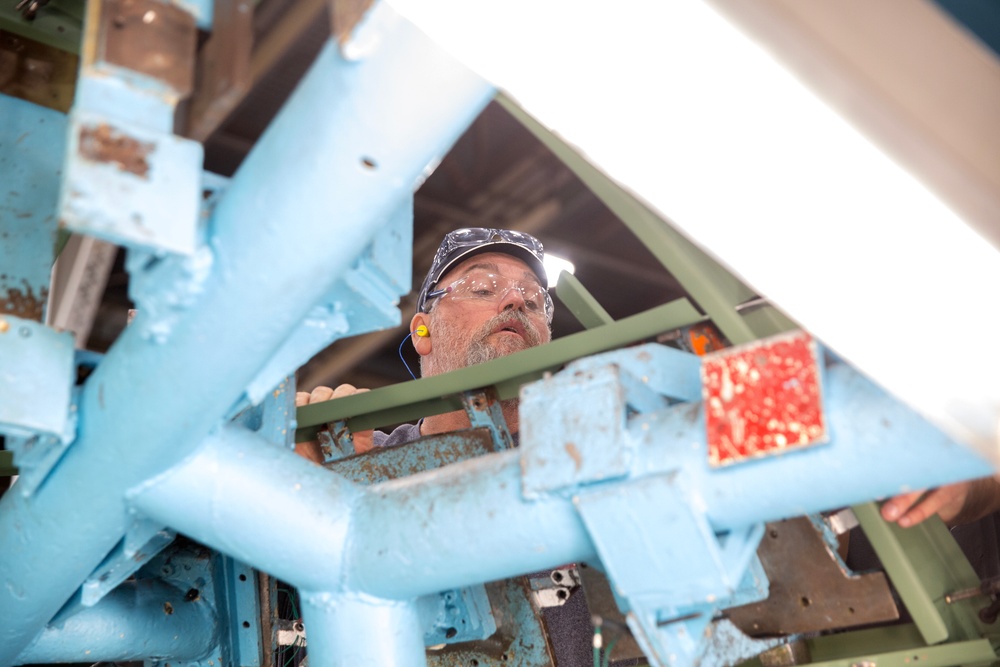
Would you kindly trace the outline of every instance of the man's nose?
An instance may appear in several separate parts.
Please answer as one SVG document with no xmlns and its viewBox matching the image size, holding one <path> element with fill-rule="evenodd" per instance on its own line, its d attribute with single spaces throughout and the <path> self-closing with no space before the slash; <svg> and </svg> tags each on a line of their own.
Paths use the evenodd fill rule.
<svg viewBox="0 0 1000 667">
<path fill-rule="evenodd" d="M 499 303 L 499 311 L 511 310 L 516 309 L 524 311 L 526 302 L 520 289 L 517 286 L 511 285 L 502 296 Z"/>
</svg>

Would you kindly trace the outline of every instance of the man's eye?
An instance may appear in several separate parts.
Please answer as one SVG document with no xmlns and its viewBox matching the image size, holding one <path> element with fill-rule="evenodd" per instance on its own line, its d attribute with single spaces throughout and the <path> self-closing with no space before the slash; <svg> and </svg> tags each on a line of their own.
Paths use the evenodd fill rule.
<svg viewBox="0 0 1000 667">
<path fill-rule="evenodd" d="M 492 297 L 494 294 L 493 290 L 486 288 L 481 288 L 473 290 L 473 295 L 481 297 Z"/>
</svg>

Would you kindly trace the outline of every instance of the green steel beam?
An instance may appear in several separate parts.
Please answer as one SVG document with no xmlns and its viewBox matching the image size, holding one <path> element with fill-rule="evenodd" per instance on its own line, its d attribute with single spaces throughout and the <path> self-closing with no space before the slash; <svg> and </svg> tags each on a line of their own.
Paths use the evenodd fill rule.
<svg viewBox="0 0 1000 667">
<path fill-rule="evenodd" d="M 81 46 L 83 21 L 85 13 L 85 0 L 53 0 L 42 8 L 34 20 L 30 21 L 24 19 L 20 12 L 15 9 L 16 1 L 0 2 L 0 30 L 10 32 L 69 53 L 79 54 Z"/>
<path fill-rule="evenodd" d="M 877 665 L 881 667 L 945 667 L 949 665 L 963 665 L 988 664 L 996 661 L 997 656 L 987 639 L 978 639 L 928 646 L 920 641 L 920 631 L 912 625 L 899 625 L 819 637 L 807 642 L 813 662 L 809 663 L 809 667 L 857 667 L 861 665 Z"/>
<path fill-rule="evenodd" d="M 982 599 L 961 600 L 949 605 L 944 600 L 945 595 L 960 590 L 978 587 L 980 580 L 945 525 L 937 516 L 913 527 L 905 529 L 883 520 L 875 503 L 867 503 L 853 508 L 860 524 L 882 563 L 885 570 L 927 644 L 937 644 L 949 639 L 953 641 L 978 639 L 989 631 L 979 622 L 974 606 L 977 602 L 982 606 Z"/>
<path fill-rule="evenodd" d="M 801 663 L 801 667 L 943 667 L 957 665 L 995 664 L 997 657 L 988 639 L 979 639 L 928 646 L 923 641 L 919 630 L 914 624 L 902 624 L 820 636 L 805 640 L 808 648 L 811 662 Z M 761 665 L 760 657 L 741 663 L 741 667 L 756 667 Z"/>
<path fill-rule="evenodd" d="M 769 304 L 759 306 L 740 312 L 743 319 L 756 336 L 762 338 L 802 328 L 802 327 L 788 317 L 781 311 Z"/>
<path fill-rule="evenodd" d="M 656 214 L 591 164 L 571 147 L 529 115 L 507 96 L 500 94 L 497 98 L 498 102 L 562 160 L 571 171 L 632 231 L 679 282 L 732 344 L 751 342 L 759 337 L 735 310 L 735 306 L 754 296 L 753 292 L 713 259 L 675 230 Z"/>
<path fill-rule="evenodd" d="M 560 301 L 579 322 L 583 326 L 588 330 L 615 321 L 611 317 L 575 276 L 564 271 L 560 274 L 556 290 L 556 294 Z"/>
<path fill-rule="evenodd" d="M 469 389 L 495 386 L 501 399 L 517 397 L 521 385 L 542 377 L 544 373 L 556 370 L 569 361 L 653 337 L 657 334 L 702 320 L 701 314 L 684 298 L 616 322 L 561 338 L 548 344 L 522 351 L 506 357 L 441 375 L 398 384 L 363 393 L 298 408 L 296 442 L 315 440 L 326 424 L 345 419 L 352 432 L 415 420 L 426 416 L 463 409 L 460 393 Z"/>
</svg>

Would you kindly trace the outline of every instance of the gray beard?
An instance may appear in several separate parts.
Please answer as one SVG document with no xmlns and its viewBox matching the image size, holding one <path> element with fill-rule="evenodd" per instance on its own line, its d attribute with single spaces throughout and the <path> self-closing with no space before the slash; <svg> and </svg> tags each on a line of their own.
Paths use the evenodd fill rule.
<svg viewBox="0 0 1000 667">
<path fill-rule="evenodd" d="M 499 314 L 485 323 L 469 337 L 467 344 L 463 345 L 460 334 L 452 324 L 446 320 L 434 321 L 431 326 L 439 343 L 446 341 L 447 348 L 432 367 L 425 367 L 421 358 L 421 370 L 423 376 L 436 375 L 493 360 L 538 345 L 542 342 L 540 336 L 524 313 L 520 311 L 512 311 Z M 524 327 L 525 339 L 505 336 L 493 341 L 488 340 L 496 326 L 511 319 L 515 319 Z"/>
</svg>

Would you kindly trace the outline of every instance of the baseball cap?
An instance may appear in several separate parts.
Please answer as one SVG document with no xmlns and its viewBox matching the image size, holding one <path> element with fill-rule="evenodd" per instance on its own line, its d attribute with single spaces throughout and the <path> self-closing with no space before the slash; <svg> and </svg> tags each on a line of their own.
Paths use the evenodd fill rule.
<svg viewBox="0 0 1000 667">
<path fill-rule="evenodd" d="M 547 278 L 543 263 L 544 251 L 540 241 L 527 233 L 511 230 L 488 228 L 462 228 L 451 232 L 445 236 L 439 247 L 419 293 L 416 306 L 418 312 L 426 312 L 427 308 L 428 295 L 450 268 L 462 261 L 478 254 L 489 252 L 505 253 L 524 261 L 536 275 L 543 287 L 547 285 Z"/>
</svg>

